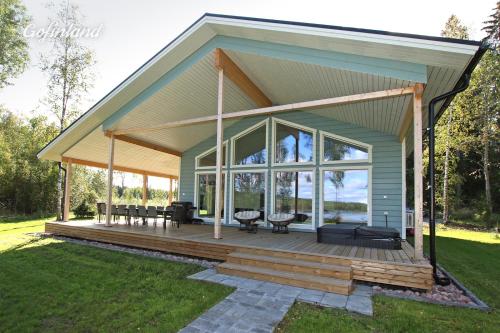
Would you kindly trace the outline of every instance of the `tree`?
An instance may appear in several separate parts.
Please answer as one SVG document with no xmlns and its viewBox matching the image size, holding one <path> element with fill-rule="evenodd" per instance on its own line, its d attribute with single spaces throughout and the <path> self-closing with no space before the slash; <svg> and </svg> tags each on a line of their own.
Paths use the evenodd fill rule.
<svg viewBox="0 0 500 333">
<path fill-rule="evenodd" d="M 26 7 L 18 0 L 2 0 L 0 3 L 0 89 L 10 84 L 9 80 L 18 76 L 24 71 L 29 61 L 28 44 L 23 34 L 23 30 L 29 23 L 30 19 L 26 13 Z"/>
<path fill-rule="evenodd" d="M 442 204 L 443 210 L 443 223 L 447 223 L 449 219 L 449 191 L 450 169 L 452 131 L 454 107 L 453 102 L 448 108 L 445 115 L 446 122 L 445 129 L 441 121 L 437 123 L 436 130 L 438 139 L 437 142 L 443 142 L 441 139 L 444 135 L 444 163 Z M 469 38 L 468 28 L 460 22 L 457 16 L 451 15 L 441 33 L 442 36 L 452 38 L 465 39 Z M 456 154 L 453 162 L 453 173 L 456 174 Z"/>
<path fill-rule="evenodd" d="M 482 160 L 483 164 L 483 172 L 485 183 L 485 194 L 488 213 L 488 227 L 492 227 L 491 222 L 491 217 L 493 213 L 493 205 L 491 193 L 491 186 L 490 169 L 491 165 L 490 154 L 491 143 L 498 144 L 499 136 L 499 131 L 500 107 L 499 100 L 500 96 L 499 92 L 500 70 L 500 2 L 499 0 L 493 10 L 494 12 L 485 23 L 483 29 L 487 34 L 486 40 L 490 41 L 491 49 L 484 55 L 480 71 L 482 88 L 481 93 L 483 104 L 480 114 L 482 128 L 481 133 L 481 142 L 483 146 Z"/>
<path fill-rule="evenodd" d="M 81 44 L 79 40 L 70 33 L 60 33 L 52 37 L 53 47 L 50 53 L 41 57 L 41 68 L 48 76 L 48 92 L 45 102 L 49 109 L 57 118 L 59 122 L 59 131 L 62 132 L 69 122 L 74 119 L 80 112 L 78 105 L 85 93 L 89 90 L 92 85 L 93 74 L 90 67 L 95 63 L 93 52 L 89 49 Z M 52 4 L 48 6 L 57 9 L 55 16 L 51 21 L 62 27 L 64 31 L 70 31 L 70 27 L 77 27 L 81 25 L 82 18 L 78 6 L 68 3 L 61 3 L 57 8 Z M 57 185 L 57 193 L 59 199 L 57 205 L 57 219 L 61 221 L 62 181 L 62 167 L 60 162 Z"/>
</svg>

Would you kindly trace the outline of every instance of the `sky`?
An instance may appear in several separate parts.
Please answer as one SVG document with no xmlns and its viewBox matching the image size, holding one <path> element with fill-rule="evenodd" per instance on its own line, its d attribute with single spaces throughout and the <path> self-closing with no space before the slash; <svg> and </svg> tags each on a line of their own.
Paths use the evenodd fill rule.
<svg viewBox="0 0 500 333">
<path fill-rule="evenodd" d="M 301 1 L 287 0 L 283 1 L 259 0 L 246 1 L 228 0 L 213 1 L 193 0 L 174 1 L 170 0 L 71 0 L 72 3 L 77 4 L 85 17 L 84 26 L 92 28 L 102 26 L 98 38 L 83 38 L 82 43 L 94 50 L 97 63 L 94 68 L 95 76 L 93 87 L 80 105 L 81 112 L 85 111 L 191 24 L 206 12 L 308 22 L 411 33 L 429 35 L 439 35 L 448 17 L 452 14 L 456 15 L 470 28 L 472 39 L 481 39 L 484 35 L 481 31 L 482 23 L 492 11 L 496 0 L 478 0 L 474 1 L 450 0 L 422 0 L 414 2 L 402 1 L 362 1 L 358 0 L 340 1 L 331 0 L 319 1 L 315 0 Z M 0 103 L 13 112 L 28 116 L 33 113 L 49 115 L 48 111 L 41 101 L 46 93 L 47 78 L 40 71 L 40 54 L 50 51 L 50 42 L 29 37 L 31 61 L 28 69 L 8 87 L 0 91 Z M 53 15 L 42 0 L 22 0 L 32 18 L 32 28 L 43 28 L 47 26 L 48 18 Z"/>
</svg>

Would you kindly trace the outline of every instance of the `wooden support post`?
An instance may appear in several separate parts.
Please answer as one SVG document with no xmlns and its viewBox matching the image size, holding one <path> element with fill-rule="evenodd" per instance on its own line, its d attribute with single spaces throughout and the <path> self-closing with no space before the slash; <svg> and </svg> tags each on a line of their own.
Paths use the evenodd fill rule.
<svg viewBox="0 0 500 333">
<path fill-rule="evenodd" d="M 223 93 L 224 73 L 223 69 L 218 69 L 218 82 L 217 125 L 216 148 L 216 182 L 215 205 L 214 230 L 214 239 L 222 239 L 221 228 L 221 221 L 222 199 L 222 175 L 223 153 L 223 126 L 222 122 L 223 106 Z"/>
<path fill-rule="evenodd" d="M 70 205 L 71 189 L 72 165 L 71 159 L 69 159 L 66 165 L 65 185 L 64 198 L 64 206 L 63 217 L 63 221 L 66 222 L 69 220 Z"/>
<path fill-rule="evenodd" d="M 142 205 L 145 206 L 147 205 L 147 197 L 148 181 L 148 177 L 145 173 L 143 176 L 142 199 Z"/>
<path fill-rule="evenodd" d="M 112 199 L 113 183 L 113 175 L 114 153 L 114 145 L 115 141 L 114 136 L 113 134 L 110 135 L 109 147 L 109 151 L 108 174 L 108 191 L 106 209 L 106 226 L 110 227 L 111 225 L 111 217 L 112 219 L 111 212 Z"/>
<path fill-rule="evenodd" d="M 423 149 L 422 144 L 422 101 L 423 85 L 418 83 L 415 87 L 415 91 L 413 101 L 413 111 L 414 133 L 414 203 L 415 217 L 414 221 L 415 235 L 414 246 L 415 244 L 415 259 L 423 259 L 423 162 L 422 153 Z"/>
<path fill-rule="evenodd" d="M 168 199 L 168 203 L 169 207 L 171 205 L 173 200 L 172 201 L 173 189 L 173 179 L 171 178 L 169 178 L 169 184 Z"/>
</svg>

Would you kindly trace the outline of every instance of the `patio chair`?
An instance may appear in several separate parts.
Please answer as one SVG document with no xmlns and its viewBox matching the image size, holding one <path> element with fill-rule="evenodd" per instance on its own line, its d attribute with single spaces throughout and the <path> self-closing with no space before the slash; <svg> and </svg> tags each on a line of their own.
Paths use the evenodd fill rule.
<svg viewBox="0 0 500 333">
<path fill-rule="evenodd" d="M 175 201 L 170 204 L 174 207 L 177 205 L 181 205 L 184 207 L 185 213 L 185 217 L 183 221 L 183 223 L 192 223 L 194 218 L 194 212 L 196 211 L 196 207 L 193 206 L 192 202 L 186 201 Z"/>
<path fill-rule="evenodd" d="M 98 222 L 101 223 L 101 216 L 104 216 L 105 218 L 106 212 L 106 204 L 103 202 L 98 202 L 97 204 Z"/>
<path fill-rule="evenodd" d="M 174 211 L 171 218 L 172 224 L 176 223 L 178 229 L 180 226 L 180 224 L 184 223 L 186 218 L 186 210 L 184 206 L 182 205 L 175 205 L 174 207 Z"/>
<path fill-rule="evenodd" d="M 288 226 L 291 222 L 295 220 L 295 216 L 294 214 L 284 213 L 273 213 L 275 214 L 270 214 L 267 219 L 273 226 L 272 232 L 275 233 L 279 233 L 286 234 L 290 231 L 288 231 Z"/>
<path fill-rule="evenodd" d="M 138 217 L 142 218 L 143 222 L 143 225 L 147 225 L 148 223 L 148 212 L 145 206 L 138 206 L 137 209 L 138 213 Z"/>
<path fill-rule="evenodd" d="M 236 213 L 235 213 L 234 217 L 240 224 L 240 230 L 246 230 L 250 233 L 257 233 L 258 224 L 256 222 L 260 217 L 260 213 L 259 211 L 255 211 L 249 210 L 251 211 L 240 211 Z"/>
<path fill-rule="evenodd" d="M 116 205 L 111 205 L 111 214 L 113 218 L 113 221 L 116 222 L 116 217 L 118 216 L 118 212 L 117 207 Z"/>
<path fill-rule="evenodd" d="M 156 206 L 148 206 L 147 210 L 148 218 L 153 218 L 153 224 L 156 228 L 158 213 Z"/>
<path fill-rule="evenodd" d="M 129 214 L 129 223 L 130 225 L 132 218 L 133 220 L 134 225 L 138 225 L 138 221 L 139 217 L 136 205 L 130 205 L 128 206 Z"/>
<path fill-rule="evenodd" d="M 120 218 L 122 215 L 125 219 L 125 222 L 128 223 L 128 213 L 127 206 L 122 204 L 121 204 L 117 206 L 117 210 L 118 222 L 119 224 Z"/>
</svg>

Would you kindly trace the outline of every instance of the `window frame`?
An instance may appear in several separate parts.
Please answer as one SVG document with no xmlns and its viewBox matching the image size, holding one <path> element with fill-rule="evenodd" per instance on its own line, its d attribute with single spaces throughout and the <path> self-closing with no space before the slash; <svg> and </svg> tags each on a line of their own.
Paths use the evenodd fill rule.
<svg viewBox="0 0 500 333">
<path fill-rule="evenodd" d="M 230 155 L 231 169 L 250 168 L 261 168 L 269 166 L 269 118 L 265 118 L 267 119 L 262 120 L 231 137 L 230 142 L 231 140 L 231 150 Z M 236 140 L 256 130 L 261 126 L 265 126 L 266 137 L 265 138 L 266 159 L 266 163 L 260 164 L 244 164 L 246 165 L 235 164 L 235 158 Z"/>
<path fill-rule="evenodd" d="M 217 150 L 215 145 L 214 147 L 210 148 L 207 150 L 195 156 L 195 170 L 207 170 L 214 169 L 217 167 L 215 166 L 199 166 L 199 160 Z M 228 165 L 228 140 L 225 140 L 222 145 L 226 147 L 226 156 L 224 166 L 223 164 L 223 169 L 226 169 Z"/>
<path fill-rule="evenodd" d="M 229 225 L 236 225 L 240 223 L 234 219 L 234 214 L 232 213 L 234 210 L 234 174 L 241 173 L 264 173 L 265 180 L 264 185 L 264 191 L 265 195 L 264 202 L 265 202 L 264 209 L 264 221 L 260 222 L 264 226 L 268 226 L 269 222 L 267 221 L 268 211 L 268 173 L 269 169 L 265 168 L 257 169 L 252 168 L 248 169 L 232 169 L 230 172 L 230 196 L 229 198 L 230 202 L 229 206 L 230 206 L 231 217 L 225 222 Z"/>
<path fill-rule="evenodd" d="M 320 164 L 323 165 L 346 164 L 371 163 L 372 163 L 372 150 L 373 146 L 369 144 L 352 139 L 337 135 L 324 131 L 320 131 Z M 324 159 L 324 149 L 325 137 L 339 141 L 350 145 L 362 147 L 368 149 L 368 159 L 352 160 L 348 160 L 326 161 Z"/>
<path fill-rule="evenodd" d="M 274 167 L 299 166 L 312 166 L 316 165 L 316 135 L 317 129 L 312 128 L 278 118 L 272 116 L 272 132 L 271 155 L 271 166 Z M 312 134 L 313 147 L 312 148 L 312 161 L 304 162 L 292 162 L 282 163 L 276 162 L 276 126 L 277 123 L 294 128 L 308 132 Z"/>
<path fill-rule="evenodd" d="M 312 218 L 310 224 L 303 224 L 291 223 L 289 226 L 292 228 L 298 229 L 315 230 L 316 228 L 316 205 L 316 172 L 317 168 L 313 166 L 309 167 L 285 168 L 273 168 L 271 171 L 271 189 L 270 187 L 271 202 L 269 212 L 270 214 L 274 214 L 275 203 L 276 175 L 275 177 L 276 172 L 312 172 L 312 187 L 313 191 L 312 200 Z"/>
<path fill-rule="evenodd" d="M 367 213 L 368 217 L 367 226 L 372 226 L 373 214 L 372 197 L 372 185 L 373 181 L 372 174 L 372 165 L 362 165 L 350 166 L 346 165 L 344 166 L 327 166 L 319 168 L 320 175 L 319 194 L 319 223 L 318 227 L 325 225 L 323 217 L 324 213 L 324 175 L 325 171 L 338 171 L 361 170 L 368 170 L 368 184 Z"/>
<path fill-rule="evenodd" d="M 198 204 L 199 196 L 198 198 L 199 190 L 199 183 L 198 179 L 199 175 L 216 174 L 216 170 L 205 170 L 201 171 L 195 171 L 194 197 L 193 204 L 196 208 L 195 215 L 196 218 L 202 218 L 205 222 L 209 222 L 214 223 L 215 219 L 211 217 L 200 216 L 198 215 L 199 207 L 199 202 Z M 222 210 L 223 209 L 225 213 L 227 194 L 227 172 L 223 170 L 224 186 L 224 197 Z M 220 219 L 224 222 L 226 221 L 226 214 Z"/>
</svg>

